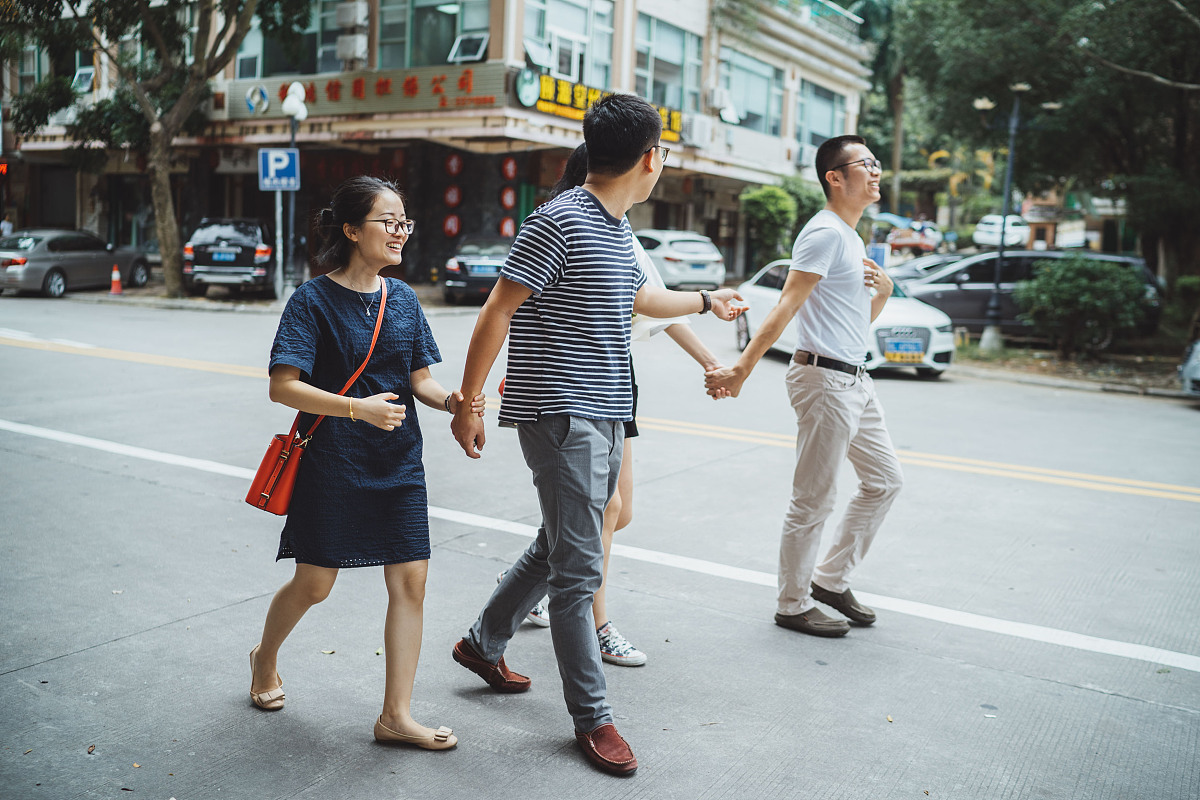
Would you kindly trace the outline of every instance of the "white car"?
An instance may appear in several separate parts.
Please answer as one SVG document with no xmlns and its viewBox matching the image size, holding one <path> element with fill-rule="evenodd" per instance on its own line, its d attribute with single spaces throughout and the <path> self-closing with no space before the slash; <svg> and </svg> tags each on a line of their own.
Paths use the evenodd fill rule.
<svg viewBox="0 0 1200 800">
<path fill-rule="evenodd" d="M 995 247 L 999 246 L 1003 216 L 996 214 L 982 216 L 976 226 L 972 235 L 973 242 L 978 246 L 988 246 Z M 1019 247 L 1024 248 L 1030 246 L 1030 226 L 1018 215 L 1009 215 L 1004 226 L 1005 247 Z"/>
<path fill-rule="evenodd" d="M 865 364 L 867 371 L 889 368 L 914 367 L 919 377 L 938 378 L 951 364 L 955 350 L 951 320 L 945 313 L 925 303 L 906 296 L 897 283 L 892 294 L 879 316 L 870 326 Z M 778 302 L 790 265 L 790 260 L 782 259 L 769 263 L 750 279 L 739 286 L 738 291 L 750 306 L 736 321 L 737 345 L 743 351 L 767 314 Z M 794 321 L 790 321 L 772 349 L 788 354 L 795 352 L 797 331 Z"/>
<path fill-rule="evenodd" d="M 1189 345 L 1182 362 L 1178 368 L 1182 390 L 1186 393 L 1200 398 L 1200 340 L 1196 340 Z"/>
<path fill-rule="evenodd" d="M 644 229 L 633 232 L 657 268 L 667 288 L 672 289 L 719 289 L 725 280 L 726 270 L 722 254 L 709 238 L 703 235 L 687 231 Z"/>
</svg>

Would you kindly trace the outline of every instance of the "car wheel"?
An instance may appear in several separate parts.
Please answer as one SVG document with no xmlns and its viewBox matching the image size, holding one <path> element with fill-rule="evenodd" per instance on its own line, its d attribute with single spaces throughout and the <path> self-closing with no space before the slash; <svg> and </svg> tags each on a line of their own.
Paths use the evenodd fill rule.
<svg viewBox="0 0 1200 800">
<path fill-rule="evenodd" d="M 65 275 L 60 269 L 55 268 L 49 271 L 45 276 L 42 287 L 42 294 L 47 297 L 56 298 L 60 298 L 66 293 L 67 283 Z"/>
<path fill-rule="evenodd" d="M 149 266 L 144 262 L 138 261 L 131 265 L 126 281 L 127 285 L 137 288 L 143 287 L 148 284 L 150 276 Z"/>
<path fill-rule="evenodd" d="M 735 320 L 736 339 L 739 351 L 744 351 L 750 342 L 751 337 L 749 329 L 749 324 L 744 313 Z"/>
<path fill-rule="evenodd" d="M 935 380 L 940 379 L 943 371 L 926 367 L 917 367 L 916 372 L 918 377 L 927 380 Z"/>
</svg>

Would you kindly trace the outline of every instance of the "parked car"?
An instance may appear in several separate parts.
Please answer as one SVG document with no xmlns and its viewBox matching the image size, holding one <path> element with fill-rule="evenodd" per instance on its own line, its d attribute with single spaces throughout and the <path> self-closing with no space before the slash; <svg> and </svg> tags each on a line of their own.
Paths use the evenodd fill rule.
<svg viewBox="0 0 1200 800">
<path fill-rule="evenodd" d="M 902 282 L 921 277 L 947 264 L 962 259 L 963 255 L 955 253 L 934 253 L 928 255 L 920 256 L 887 268 L 885 269 L 893 280 Z"/>
<path fill-rule="evenodd" d="M 667 288 L 672 289 L 717 289 L 725 282 L 726 270 L 722 254 L 708 237 L 688 231 L 644 229 L 634 233 L 660 273 Z"/>
<path fill-rule="evenodd" d="M 993 214 L 982 217 L 976 225 L 972 235 L 973 242 L 978 246 L 985 246 L 998 247 L 1000 242 L 1001 228 L 1004 219 L 1002 215 Z M 1030 226 L 1018 215 L 1009 215 L 1004 226 L 1004 235 L 1005 247 L 1028 247 L 1030 238 Z"/>
<path fill-rule="evenodd" d="M 454 304 L 468 297 L 486 297 L 495 285 L 513 242 L 511 237 L 495 237 L 467 236 L 460 242 L 453 257 L 446 261 L 443 285 L 443 292 L 446 302 Z"/>
<path fill-rule="evenodd" d="M 110 287 L 113 265 L 117 266 L 123 285 L 138 287 L 148 284 L 150 272 L 144 253 L 134 248 L 117 247 L 87 231 L 40 228 L 17 231 L 0 239 L 0 289 L 39 292 L 47 297 L 61 297 L 69 290 Z"/>
<path fill-rule="evenodd" d="M 987 323 L 987 307 L 993 290 L 998 252 L 990 251 L 973 255 L 937 268 L 921 277 L 914 278 L 905 283 L 905 291 L 911 296 L 940 309 L 952 319 L 955 325 L 964 327 L 973 332 L 981 332 Z M 1005 252 L 1003 270 L 1000 277 L 1001 332 L 1008 335 L 1029 335 L 1031 328 L 1017 317 L 1020 311 L 1013 296 L 1016 283 L 1033 278 L 1033 265 L 1038 261 L 1062 259 L 1078 251 L 1044 251 L 1014 250 Z M 1087 253 L 1089 259 L 1126 264 L 1145 281 L 1146 289 L 1144 304 L 1146 315 L 1141 333 L 1148 334 L 1156 330 L 1161 314 L 1160 288 L 1157 279 L 1141 258 L 1137 257 Z"/>
<path fill-rule="evenodd" d="M 1185 352 L 1183 360 L 1178 369 L 1180 377 L 1182 391 L 1200 398 L 1200 339 L 1191 343 Z"/>
<path fill-rule="evenodd" d="M 911 227 L 896 227 L 889 232 L 886 238 L 892 253 L 901 252 L 907 250 L 918 256 L 936 251 L 941 245 L 943 240 L 943 235 L 936 225 L 930 222 L 914 221 Z"/>
<path fill-rule="evenodd" d="M 240 289 L 257 289 L 274 299 L 276 265 L 274 261 L 271 229 L 265 221 L 247 218 L 203 218 L 184 245 L 183 262 L 183 281 L 185 290 L 191 295 L 204 296 L 209 285 L 222 285 Z"/>
<path fill-rule="evenodd" d="M 871 324 L 864 364 L 868 370 L 914 367 L 920 377 L 937 378 L 951 365 L 955 349 L 951 321 L 945 314 L 930 306 L 908 297 L 899 284 L 895 284 L 892 294 L 879 316 Z M 769 263 L 737 288 L 750 307 L 735 321 L 738 348 L 743 351 L 767 314 L 778 302 L 790 265 L 790 259 L 781 259 Z M 797 332 L 794 322 L 790 322 L 771 349 L 790 354 L 796 350 Z"/>
</svg>

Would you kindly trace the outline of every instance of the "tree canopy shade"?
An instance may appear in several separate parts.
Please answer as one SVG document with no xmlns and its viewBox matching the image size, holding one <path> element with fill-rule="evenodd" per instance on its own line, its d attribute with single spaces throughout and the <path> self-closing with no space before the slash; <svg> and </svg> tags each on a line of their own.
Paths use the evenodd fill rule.
<svg viewBox="0 0 1200 800">
<path fill-rule="evenodd" d="M 1013 100 L 1012 85 L 1025 82 L 1031 87 L 1022 100 L 1022 125 L 1016 144 L 1015 184 L 1030 191 L 1074 180 L 1077 187 L 1128 199 L 1130 218 L 1142 236 L 1145 256 L 1159 259 L 1160 269 L 1171 285 L 1179 274 L 1200 272 L 1200 104 L 1200 92 L 1189 87 L 1200 84 L 1200 4 L 1195 0 L 906 0 L 908 11 L 901 23 L 909 76 L 919 81 L 932 101 L 928 105 L 934 127 L 967 145 L 994 146 L 1001 143 L 1002 131 L 988 124 L 1006 116 Z M 973 107 L 973 99 L 986 96 L 997 104 L 991 121 Z M 1051 113 L 1039 105 L 1050 100 L 1062 106 Z"/>
<path fill-rule="evenodd" d="M 20 0 L 12 12 L 16 19 L 0 35 L 0 52 L 11 52 L 18 41 L 27 41 L 48 51 L 54 64 L 56 53 L 95 50 L 105 54 L 100 63 L 117 71 L 117 87 L 112 96 L 80 110 L 68 131 L 83 152 L 95 141 L 107 148 L 128 148 L 146 155 L 167 292 L 173 296 L 183 295 L 181 244 L 170 186 L 170 164 L 173 139 L 181 133 L 198 130 L 204 123 L 197 110 L 209 94 L 209 82 L 230 64 L 257 16 L 263 35 L 293 42 L 308 25 L 310 10 L 309 0 L 154 0 L 102 0 Z M 47 123 L 51 114 L 78 101 L 70 86 L 72 75 L 52 74 L 31 91 L 14 101 L 14 123 L 20 135 L 28 135 Z"/>
</svg>

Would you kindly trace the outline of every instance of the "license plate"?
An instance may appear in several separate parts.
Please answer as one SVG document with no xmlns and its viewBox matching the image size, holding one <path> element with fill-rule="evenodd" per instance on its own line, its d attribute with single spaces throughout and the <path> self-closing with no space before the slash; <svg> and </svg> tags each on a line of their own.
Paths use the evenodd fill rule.
<svg viewBox="0 0 1200 800">
<path fill-rule="evenodd" d="M 694 270 L 701 270 L 706 269 L 711 265 L 706 262 L 704 263 L 694 263 L 691 265 Z"/>
<path fill-rule="evenodd" d="M 474 265 L 470 266 L 470 272 L 474 275 L 489 275 L 496 274 L 498 270 L 497 265 L 480 264 L 482 265 Z"/>
<path fill-rule="evenodd" d="M 226 262 L 231 262 L 235 260 L 237 254 L 230 252 L 211 252 L 210 255 L 213 261 Z"/>
<path fill-rule="evenodd" d="M 924 353 L 921 339 L 899 339 L 887 338 L 884 343 L 884 357 L 886 361 L 904 363 L 919 363 L 923 361 Z"/>
</svg>

